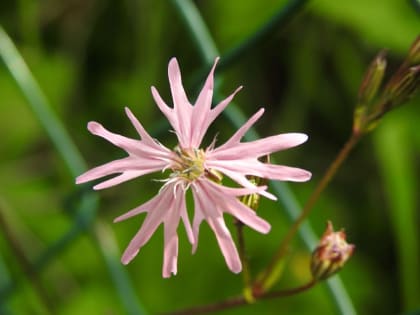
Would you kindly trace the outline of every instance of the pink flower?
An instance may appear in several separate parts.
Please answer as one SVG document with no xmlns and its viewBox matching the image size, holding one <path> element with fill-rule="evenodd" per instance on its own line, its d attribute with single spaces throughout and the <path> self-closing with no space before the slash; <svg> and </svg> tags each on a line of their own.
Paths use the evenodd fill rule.
<svg viewBox="0 0 420 315">
<path fill-rule="evenodd" d="M 147 202 L 115 219 L 115 223 L 144 212 L 148 213 L 140 229 L 129 244 L 122 257 L 122 263 L 127 264 L 136 256 L 140 249 L 150 238 L 160 224 L 164 223 L 164 249 L 163 278 L 177 273 L 178 238 L 176 229 L 182 219 L 194 253 L 198 244 L 199 225 L 205 219 L 214 232 L 229 269 L 236 273 L 241 271 L 241 262 L 233 240 L 223 218 L 223 213 L 227 212 L 248 226 L 261 233 L 269 233 L 270 224 L 256 215 L 256 213 L 238 200 L 238 196 L 257 193 L 274 200 L 275 196 L 266 191 L 266 186 L 257 187 L 248 180 L 246 174 L 275 180 L 308 181 L 312 175 L 307 171 L 291 167 L 261 163 L 258 158 L 274 152 L 294 147 L 306 141 L 308 136 L 298 133 L 282 134 L 244 143 L 239 142 L 249 128 L 262 116 L 264 109 L 258 111 L 224 144 L 216 148 L 213 143 L 205 149 L 200 148 L 202 140 L 209 126 L 224 109 L 241 87 L 212 109 L 214 71 L 218 60 L 217 58 L 193 107 L 188 100 L 182 85 L 181 74 L 177 61 L 174 57 L 169 63 L 168 73 L 173 102 L 173 107 L 169 107 L 162 99 L 155 88 L 151 88 L 152 94 L 159 108 L 167 118 L 174 130 L 179 142 L 178 146 L 173 150 L 168 149 L 150 136 L 128 108 L 125 112 L 140 136 L 141 140 L 132 139 L 110 132 L 97 122 L 88 122 L 88 129 L 91 133 L 104 138 L 127 152 L 128 156 L 91 169 L 77 178 L 75 183 L 80 184 L 113 174 L 120 174 L 93 187 L 97 190 L 107 188 L 146 174 L 159 171 L 168 171 L 172 172 L 157 195 Z M 195 209 L 192 227 L 187 213 L 185 195 L 190 187 L 192 191 Z M 239 184 L 241 188 L 226 187 L 213 181 L 221 172 Z"/>
</svg>

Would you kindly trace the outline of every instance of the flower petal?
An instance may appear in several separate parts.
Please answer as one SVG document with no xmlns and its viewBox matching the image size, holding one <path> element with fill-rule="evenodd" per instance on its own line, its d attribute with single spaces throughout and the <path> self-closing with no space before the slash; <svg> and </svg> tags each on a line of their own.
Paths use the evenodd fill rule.
<svg viewBox="0 0 420 315">
<path fill-rule="evenodd" d="M 246 160 L 234 160 L 229 163 L 222 161 L 214 161 L 208 162 L 209 167 L 213 168 L 225 174 L 235 180 L 244 175 L 252 175 L 264 178 L 276 180 L 289 181 L 301 182 L 309 180 L 311 177 L 311 173 L 303 169 L 292 167 L 263 163 L 253 159 L 248 159 Z"/>
<path fill-rule="evenodd" d="M 214 71 L 219 59 L 220 58 L 216 58 L 212 68 L 200 93 L 193 108 L 193 112 L 192 117 L 194 120 L 191 124 L 191 140 L 189 144 L 190 147 L 198 148 L 207 129 L 209 125 L 208 120 L 211 109 L 213 95 L 214 81 Z"/>
<path fill-rule="evenodd" d="M 183 221 L 187 236 L 190 243 L 192 244 L 196 243 L 196 242 L 192 229 L 191 225 L 186 209 L 185 202 L 185 198 L 183 198 L 184 200 L 184 204 L 180 214 Z"/>
<path fill-rule="evenodd" d="M 120 175 L 105 181 L 101 183 L 94 186 L 93 189 L 95 190 L 99 190 L 111 187 L 130 180 L 141 176 L 145 174 L 145 171 L 125 171 L 124 173 Z"/>
<path fill-rule="evenodd" d="M 214 150 L 209 152 L 209 158 L 219 160 L 231 160 L 252 158 L 256 158 L 276 152 L 294 147 L 303 143 L 308 139 L 307 135 L 300 133 L 288 133 L 269 137 L 245 143 L 229 144 L 229 140 L 226 147 L 222 146 Z"/>
<path fill-rule="evenodd" d="M 136 256 L 140 249 L 150 238 L 157 228 L 162 222 L 166 213 L 170 211 L 174 210 L 174 205 L 173 192 L 169 189 L 165 189 L 156 197 L 151 200 L 156 199 L 155 209 L 150 209 L 140 229 L 130 242 L 128 246 L 124 252 L 121 260 L 123 264 L 127 264 Z M 142 207 L 136 208 L 138 209 Z"/>
<path fill-rule="evenodd" d="M 169 63 L 168 70 L 168 75 L 170 86 L 172 96 L 174 105 L 174 113 L 178 122 L 177 126 L 174 126 L 178 139 L 180 143 L 181 147 L 185 148 L 189 147 L 191 137 L 192 111 L 193 109 L 185 93 L 182 83 L 181 73 L 176 58 L 172 58 Z"/>
<path fill-rule="evenodd" d="M 215 68 L 220 58 L 218 56 L 214 62 L 214 63 L 202 88 L 194 106 L 196 110 L 198 115 L 201 115 L 197 119 L 198 122 L 203 121 L 206 117 L 202 113 L 207 113 L 211 109 L 213 93 L 214 83 L 214 74 Z"/>
<path fill-rule="evenodd" d="M 195 241 L 192 248 L 192 253 L 195 253 L 197 249 L 198 244 L 199 232 L 199 228 L 201 224 L 201 223 L 205 218 L 204 210 L 206 204 L 210 204 L 211 202 L 206 196 L 205 194 L 201 194 L 200 190 L 202 189 L 194 185 L 191 187 L 193 188 L 194 210 L 193 227 L 192 227 L 194 239 Z"/>
<path fill-rule="evenodd" d="M 235 273 L 239 273 L 242 269 L 242 265 L 237 250 L 233 241 L 230 233 L 225 224 L 222 215 L 214 218 L 212 217 L 207 218 L 208 223 L 214 232 L 218 242 L 220 248 L 225 259 L 226 263 L 231 271 Z"/>
<path fill-rule="evenodd" d="M 180 219 L 180 213 L 185 210 L 185 201 L 183 189 L 176 185 L 173 189 L 173 196 L 175 204 L 173 209 L 166 214 L 164 221 L 164 258 L 162 274 L 164 278 L 168 278 L 172 274 L 176 275 L 177 271 L 178 243 L 177 227 L 178 227 Z"/>
<path fill-rule="evenodd" d="M 223 165 L 221 166 L 212 166 L 212 168 L 220 172 L 229 177 L 237 183 L 242 186 L 248 189 L 252 189 L 256 187 L 256 186 L 247 179 L 244 173 L 245 172 L 240 172 L 232 171 Z M 277 200 L 277 197 L 267 191 L 261 190 L 262 191 L 257 191 L 257 193 L 271 200 Z"/>
<path fill-rule="evenodd" d="M 176 276 L 177 270 L 178 244 L 178 237 L 176 231 L 176 229 L 168 228 L 167 229 L 165 225 L 164 237 L 165 241 L 164 250 L 164 258 L 162 274 L 163 278 L 169 278 L 172 274 Z"/>
<path fill-rule="evenodd" d="M 101 137 L 105 139 L 115 145 L 123 149 L 131 155 L 134 155 L 144 157 L 149 157 L 160 158 L 164 160 L 170 160 L 170 150 L 162 146 L 153 147 L 146 145 L 144 141 L 129 138 L 113 133 L 109 131 L 100 124 L 92 121 L 88 123 L 88 130 L 93 134 Z"/>
<path fill-rule="evenodd" d="M 236 190 L 241 191 L 241 189 L 230 188 L 215 184 L 210 181 L 202 181 L 202 183 L 206 188 L 212 196 L 224 196 L 224 198 L 220 198 L 220 205 L 222 209 L 235 217 L 248 226 L 259 232 L 264 234 L 269 232 L 271 227 L 269 223 L 257 216 L 256 212 L 252 210 L 237 199 L 232 193 Z M 255 188 L 259 189 L 265 186 L 255 187 Z M 253 193 L 258 192 L 256 189 Z"/>
<path fill-rule="evenodd" d="M 237 92 L 243 88 L 239 87 L 228 97 L 222 101 L 206 114 L 206 119 L 201 121 L 200 122 L 196 120 L 196 117 L 200 112 L 194 108 L 194 113 L 192 116 L 193 121 L 192 124 L 194 130 L 192 136 L 191 147 L 199 147 L 204 136 L 207 130 L 211 124 L 231 101 Z"/>
<path fill-rule="evenodd" d="M 264 112 L 264 108 L 262 108 L 256 112 L 247 122 L 238 129 L 232 137 L 224 144 L 216 149 L 216 150 L 221 151 L 232 147 L 238 144 L 247 131 L 251 128 L 254 123 L 262 116 Z"/>
<path fill-rule="evenodd" d="M 151 88 L 152 95 L 158 107 L 161 111 L 166 117 L 173 128 L 176 130 L 178 125 L 178 122 L 174 113 L 173 109 L 171 108 L 164 102 L 156 88 L 153 85 Z"/>
<path fill-rule="evenodd" d="M 162 201 L 167 199 L 171 197 L 172 192 L 172 188 L 168 185 L 161 190 L 159 194 L 145 203 L 133 209 L 118 217 L 114 219 L 114 223 L 122 221 L 132 217 L 140 213 L 146 212 L 149 211 L 155 211 L 156 208 L 159 208 Z"/>
<path fill-rule="evenodd" d="M 174 108 L 179 106 L 181 111 L 187 105 L 191 106 L 189 101 L 185 93 L 182 83 L 182 79 L 180 69 L 176 58 L 171 58 L 168 67 L 168 75 L 170 86 L 172 96 L 174 103 Z"/>
<path fill-rule="evenodd" d="M 252 185 L 252 187 L 246 188 L 237 188 L 224 186 L 213 182 L 213 181 L 205 179 L 202 180 L 199 180 L 201 184 L 206 186 L 206 189 L 209 189 L 214 192 L 213 195 L 233 196 L 234 197 L 242 196 L 257 193 L 261 191 L 267 190 L 267 186 L 258 186 Z"/>
<path fill-rule="evenodd" d="M 134 171 L 138 172 L 139 176 L 157 171 L 163 169 L 167 166 L 166 162 L 158 160 L 147 160 L 136 157 L 129 156 L 125 158 L 112 161 L 102 165 L 96 167 L 80 175 L 76 179 L 76 184 L 79 184 L 94 180 L 102 177 L 117 173 L 123 173 L 129 171 Z M 127 178 L 127 180 L 132 178 Z"/>
<path fill-rule="evenodd" d="M 144 143 L 152 147 L 155 146 L 159 146 L 156 142 L 147 132 L 142 125 L 127 106 L 125 109 L 126 114 L 140 136 Z M 168 152 L 169 150 L 165 148 Z M 161 148 L 161 147 L 162 146 L 158 147 Z"/>
</svg>

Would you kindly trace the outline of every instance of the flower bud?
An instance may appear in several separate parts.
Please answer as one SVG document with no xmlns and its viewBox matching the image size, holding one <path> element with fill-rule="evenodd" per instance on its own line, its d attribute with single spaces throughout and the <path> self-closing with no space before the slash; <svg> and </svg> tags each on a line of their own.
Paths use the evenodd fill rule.
<svg viewBox="0 0 420 315">
<path fill-rule="evenodd" d="M 254 194 L 245 195 L 241 198 L 241 202 L 247 206 L 255 211 L 258 209 L 260 201 L 260 195 L 257 193 L 252 193 Z M 247 176 L 247 178 L 250 182 L 256 186 L 265 185 L 266 183 L 267 182 L 263 179 L 255 176 Z"/>
<path fill-rule="evenodd" d="M 333 275 L 341 269 L 353 253 L 355 246 L 346 242 L 346 233 L 342 230 L 334 233 L 332 223 L 328 220 L 326 230 L 320 241 L 318 247 L 313 251 L 311 262 L 311 271 L 312 275 L 315 280 L 324 280 Z"/>
<path fill-rule="evenodd" d="M 386 68 L 387 62 L 385 56 L 385 51 L 381 51 L 375 58 L 371 63 L 368 69 L 360 86 L 359 90 L 358 99 L 358 103 L 354 111 L 353 126 L 353 130 L 356 132 L 360 132 L 365 130 L 366 121 L 366 117 L 371 113 L 372 109 L 372 103 L 374 100 L 382 83 Z"/>
<path fill-rule="evenodd" d="M 260 196 L 257 192 L 252 194 L 243 196 L 240 201 L 247 206 L 255 211 L 258 209 L 260 201 Z M 268 185 L 267 184 L 267 179 L 251 175 L 252 176 L 247 176 L 247 178 L 250 182 L 256 186 Z M 261 162 L 265 163 L 269 163 L 270 161 L 270 157 L 271 156 L 267 155 L 260 158 Z"/>
<path fill-rule="evenodd" d="M 363 105 L 365 104 L 369 104 L 373 99 L 376 95 L 381 84 L 383 79 L 387 63 L 385 56 L 385 51 L 381 51 L 371 63 L 365 75 L 362 83 L 359 90 L 359 104 Z"/>
<path fill-rule="evenodd" d="M 392 78 L 389 84 L 386 89 L 386 94 L 392 103 L 392 108 L 403 103 L 413 96 L 420 88 L 420 65 L 418 65 L 405 69 Z"/>
<path fill-rule="evenodd" d="M 420 63 L 420 36 L 418 36 L 411 46 L 408 54 L 407 59 L 406 59 L 409 65 L 415 65 Z"/>
</svg>

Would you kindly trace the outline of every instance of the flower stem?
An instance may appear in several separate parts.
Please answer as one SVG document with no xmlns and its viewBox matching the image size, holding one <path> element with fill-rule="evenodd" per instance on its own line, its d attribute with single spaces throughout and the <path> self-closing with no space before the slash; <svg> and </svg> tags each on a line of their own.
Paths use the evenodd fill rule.
<svg viewBox="0 0 420 315">
<path fill-rule="evenodd" d="M 268 283 L 274 283 L 271 278 L 274 276 L 274 270 L 277 265 L 287 252 L 287 251 L 292 240 L 303 221 L 307 218 L 321 194 L 334 176 L 339 168 L 346 159 L 351 151 L 361 138 L 362 134 L 353 132 L 350 138 L 344 145 L 328 168 L 323 177 L 307 201 L 303 208 L 301 213 L 294 223 L 290 228 L 272 259 L 270 263 L 264 271 L 262 275 L 254 285 L 254 290 L 264 292 L 269 288 Z"/>
<path fill-rule="evenodd" d="M 233 297 L 221 302 L 205 305 L 168 313 L 165 313 L 165 315 L 190 315 L 201 314 L 225 310 L 245 305 L 249 303 L 245 297 L 241 296 L 236 296 L 238 297 Z M 313 287 L 317 282 L 313 279 L 305 284 L 301 286 L 294 288 L 265 293 L 254 295 L 254 300 L 263 299 L 267 299 L 285 297 L 301 293 Z"/>
<path fill-rule="evenodd" d="M 245 299 L 249 302 L 253 302 L 252 288 L 251 277 L 248 259 L 247 257 L 246 248 L 243 230 L 244 225 L 240 220 L 235 220 L 235 224 L 237 233 L 238 246 L 239 254 L 242 265 L 242 274 L 244 287 L 243 292 Z"/>
</svg>

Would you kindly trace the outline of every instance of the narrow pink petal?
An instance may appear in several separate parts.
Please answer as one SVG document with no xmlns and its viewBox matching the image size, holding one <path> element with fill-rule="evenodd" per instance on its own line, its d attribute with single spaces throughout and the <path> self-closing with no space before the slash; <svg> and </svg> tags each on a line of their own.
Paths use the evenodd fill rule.
<svg viewBox="0 0 420 315">
<path fill-rule="evenodd" d="M 168 198 L 172 196 L 169 195 L 171 194 L 170 189 L 168 191 L 168 188 L 164 188 L 159 194 L 145 203 L 133 209 L 118 217 L 114 219 L 114 223 L 122 221 L 132 217 L 138 214 L 149 211 L 153 211 L 157 208 L 158 208 L 161 203 Z"/>
<path fill-rule="evenodd" d="M 212 68 L 202 89 L 197 99 L 193 109 L 193 114 L 192 118 L 195 120 L 191 124 L 191 141 L 190 146 L 193 147 L 198 148 L 206 131 L 209 124 L 207 122 L 211 108 L 213 95 L 214 81 L 214 71 L 217 64 L 219 58 L 216 58 Z"/>
<path fill-rule="evenodd" d="M 223 100 L 216 105 L 213 109 L 211 113 L 211 117 L 207 119 L 209 120 L 208 126 L 216 117 L 220 116 L 219 115 L 227 106 L 232 100 L 237 93 L 244 87 L 240 86 L 233 92 L 233 93 Z"/>
<path fill-rule="evenodd" d="M 172 274 L 176 276 L 177 270 L 178 245 L 178 237 L 175 230 L 167 228 L 169 229 L 165 229 L 164 236 L 165 241 L 164 250 L 164 259 L 162 273 L 163 278 L 169 278 Z"/>
<path fill-rule="evenodd" d="M 238 252 L 232 239 L 231 235 L 224 222 L 223 217 L 219 216 L 215 218 L 207 218 L 207 221 L 214 232 L 218 242 L 220 248 L 225 259 L 226 263 L 231 271 L 235 273 L 239 273 L 242 269 L 242 267 Z"/>
<path fill-rule="evenodd" d="M 260 192 L 266 190 L 268 186 L 256 186 L 254 185 L 250 188 L 237 188 L 229 187 L 221 185 L 209 180 L 205 179 L 201 180 L 199 180 L 199 182 L 207 187 L 206 189 L 209 189 L 215 193 L 212 195 L 216 195 L 233 196 L 235 197 L 247 195 Z"/>
<path fill-rule="evenodd" d="M 185 192 L 183 188 L 179 185 L 175 185 L 173 189 L 174 206 L 172 210 L 167 213 L 164 220 L 164 250 L 163 277 L 166 278 L 170 277 L 172 273 L 174 276 L 177 272 L 178 243 L 177 229 L 180 220 L 180 216 L 182 212 L 186 212 L 185 199 Z"/>
<path fill-rule="evenodd" d="M 122 255 L 121 262 L 126 265 L 137 255 L 139 251 L 147 242 L 156 230 L 161 223 L 161 218 L 156 216 L 152 216 L 153 212 L 151 214 L 149 213 L 140 229 L 134 237 L 130 242 L 128 246 Z"/>
<path fill-rule="evenodd" d="M 237 130 L 235 134 L 225 143 L 221 146 L 216 149 L 216 150 L 221 151 L 228 149 L 237 145 L 245 134 L 255 123 L 263 114 L 264 112 L 264 108 L 262 108 L 256 112 L 245 124 L 241 126 L 241 128 Z"/>
<path fill-rule="evenodd" d="M 142 125 L 127 106 L 125 109 L 126 114 L 137 131 L 141 138 L 147 145 L 152 146 L 158 145 L 155 141 L 147 132 Z"/>
<path fill-rule="evenodd" d="M 231 160 L 251 158 L 256 158 L 276 152 L 294 147 L 301 144 L 307 140 L 307 135 L 300 133 L 287 133 L 268 137 L 254 141 L 243 143 L 232 144 L 225 147 L 224 145 L 209 152 L 209 159 L 226 160 Z"/>
<path fill-rule="evenodd" d="M 311 177 L 311 173 L 303 169 L 292 167 L 263 163 L 256 160 L 249 159 L 245 160 L 234 160 L 227 163 L 224 161 L 212 161 L 208 163 L 210 167 L 220 171 L 231 177 L 233 173 L 245 175 L 252 175 L 264 178 L 276 180 L 301 182 L 309 180 Z"/>
<path fill-rule="evenodd" d="M 312 174 L 308 171 L 303 169 L 297 168 L 280 165 L 266 164 L 262 164 L 260 170 L 256 169 L 255 172 L 258 172 L 266 178 L 277 180 L 285 181 L 304 182 L 310 180 Z"/>
<path fill-rule="evenodd" d="M 181 73 L 176 58 L 172 58 L 169 63 L 168 70 L 168 74 L 171 92 L 173 100 L 174 106 L 174 111 L 178 124 L 175 130 L 181 147 L 187 148 L 190 146 L 191 138 L 192 111 L 193 110 L 192 106 L 189 102 L 185 93 L 182 83 Z"/>
<path fill-rule="evenodd" d="M 94 180 L 102 177 L 117 173 L 123 173 L 127 171 L 137 171 L 142 172 L 139 176 L 157 171 L 163 169 L 167 166 L 166 162 L 158 160 L 147 160 L 136 157 L 129 156 L 125 158 L 112 161 L 102 165 L 89 170 L 76 178 L 76 184 L 79 184 Z"/>
<path fill-rule="evenodd" d="M 156 158 L 169 159 L 170 154 L 170 150 L 161 146 L 152 147 L 145 144 L 145 142 L 138 140 L 125 137 L 111 132 L 106 129 L 100 124 L 96 122 L 88 122 L 88 130 L 93 134 L 101 137 L 105 139 L 115 145 L 123 149 L 131 155 L 152 157 Z"/>
<path fill-rule="evenodd" d="M 244 172 L 242 170 L 241 172 L 233 171 L 223 166 L 213 166 L 214 169 L 221 172 L 225 175 L 229 177 L 237 183 L 242 186 L 248 189 L 252 189 L 256 187 L 256 186 L 247 179 Z M 267 191 L 261 190 L 262 191 L 257 191 L 258 194 L 263 196 L 271 200 L 277 200 L 277 197 Z"/>
<path fill-rule="evenodd" d="M 200 92 L 199 96 L 198 96 L 194 107 L 197 109 L 204 110 L 204 112 L 208 112 L 210 110 L 212 101 L 214 84 L 214 74 L 215 68 L 220 58 L 218 56 L 215 60 L 201 91 Z M 198 119 L 198 121 L 202 121 L 202 117 L 201 119 Z M 197 114 L 201 114 L 199 113 L 197 112 Z"/>
<path fill-rule="evenodd" d="M 173 193 L 170 189 L 166 189 L 158 195 L 157 200 L 156 206 L 154 209 L 150 209 L 140 229 L 130 242 L 128 246 L 124 252 L 121 260 L 123 264 L 127 264 L 136 256 L 140 249 L 150 238 L 157 228 L 162 222 L 165 215 L 168 211 L 174 211 L 174 206 Z"/>
<path fill-rule="evenodd" d="M 123 173 L 124 171 L 131 170 L 135 164 L 135 158 L 131 157 L 125 157 L 125 158 L 112 161 L 96 167 L 80 175 L 76 179 L 76 184 L 79 184 L 87 182 L 106 176 L 117 173 Z"/>
<path fill-rule="evenodd" d="M 229 199 L 224 201 L 226 211 L 235 217 L 243 223 L 253 229 L 261 233 L 265 234 L 269 232 L 272 226 L 265 220 L 259 217 L 256 212 L 252 210 L 236 199 Z"/>
<path fill-rule="evenodd" d="M 209 112 L 206 115 L 205 120 L 200 123 L 196 122 L 195 117 L 195 112 L 193 117 L 194 121 L 192 122 L 194 126 L 194 132 L 192 136 L 192 141 L 191 143 L 193 147 L 199 147 L 205 134 L 207 130 L 211 124 L 226 107 L 231 101 L 237 92 L 238 92 L 243 88 L 240 86 L 228 97 L 217 105 Z"/>
<path fill-rule="evenodd" d="M 225 196 L 219 199 L 220 206 L 224 211 L 228 212 L 248 226 L 261 233 L 268 233 L 271 227 L 269 223 L 257 216 L 256 212 L 252 210 L 234 197 L 233 190 L 243 190 L 239 189 L 229 188 L 219 185 L 213 183 L 207 180 L 203 180 L 202 185 L 206 187 L 205 189 L 209 191 L 212 196 Z M 258 192 L 255 190 L 253 193 Z"/>
<path fill-rule="evenodd" d="M 170 85 L 171 93 L 173 98 L 174 104 L 174 106 L 180 106 L 182 107 L 186 105 L 186 104 L 190 105 L 189 101 L 185 93 L 182 83 L 182 79 L 180 69 L 177 61 L 176 58 L 172 58 L 169 63 L 168 68 L 168 76 Z"/>
<path fill-rule="evenodd" d="M 130 180 L 144 175 L 149 172 L 145 171 L 125 171 L 124 173 L 120 175 L 105 181 L 101 183 L 94 186 L 93 189 L 95 190 L 99 190 L 108 188 L 119 184 Z M 158 168 L 156 171 L 159 170 Z"/>
<path fill-rule="evenodd" d="M 173 127 L 175 128 L 177 124 L 174 125 L 173 122 L 174 122 L 174 118 L 173 109 L 171 108 L 164 102 L 156 88 L 153 85 L 151 88 L 152 95 L 158 107 L 161 111 L 166 117 Z"/>
<path fill-rule="evenodd" d="M 87 127 L 90 132 L 95 135 L 102 137 L 116 146 L 120 147 L 127 151 L 134 151 L 137 147 L 141 146 L 141 141 L 133 139 L 128 138 L 111 132 L 106 129 L 100 124 L 96 122 L 92 121 L 89 122 Z"/>
<path fill-rule="evenodd" d="M 184 200 L 181 212 L 181 217 L 184 224 L 187 236 L 190 243 L 193 244 L 196 242 L 194 236 L 189 218 L 186 209 L 185 202 L 185 198 L 183 198 Z"/>
<path fill-rule="evenodd" d="M 192 253 L 195 253 L 197 249 L 198 243 L 199 232 L 199 228 L 202 222 L 205 218 L 204 211 L 205 204 L 211 204 L 211 200 L 209 200 L 206 196 L 206 195 L 201 192 L 201 188 L 196 185 L 193 185 L 192 188 L 193 188 L 194 210 L 193 227 L 192 227 L 194 239 L 195 241 L 192 248 Z"/>
</svg>

